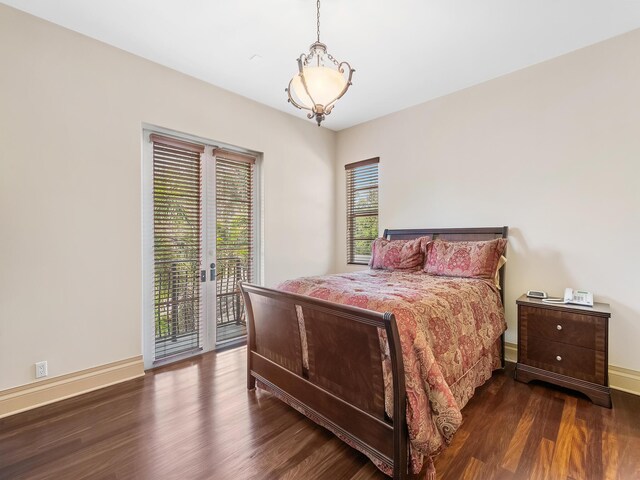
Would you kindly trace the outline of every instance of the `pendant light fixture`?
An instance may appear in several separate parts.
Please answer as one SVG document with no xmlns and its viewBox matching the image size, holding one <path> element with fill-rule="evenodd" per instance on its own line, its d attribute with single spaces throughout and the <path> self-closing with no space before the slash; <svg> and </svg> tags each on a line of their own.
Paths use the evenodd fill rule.
<svg viewBox="0 0 640 480">
<path fill-rule="evenodd" d="M 320 0 L 317 0 L 317 41 L 312 44 L 308 54 L 303 53 L 298 59 L 298 72 L 292 78 L 286 91 L 288 95 L 288 101 L 299 109 L 309 110 L 307 117 L 311 119 L 315 118 L 318 127 L 324 119 L 326 115 L 330 114 L 337 100 L 345 94 L 351 84 L 352 75 L 356 71 L 351 68 L 348 62 L 338 62 L 327 50 L 326 45 L 320 42 Z"/>
</svg>

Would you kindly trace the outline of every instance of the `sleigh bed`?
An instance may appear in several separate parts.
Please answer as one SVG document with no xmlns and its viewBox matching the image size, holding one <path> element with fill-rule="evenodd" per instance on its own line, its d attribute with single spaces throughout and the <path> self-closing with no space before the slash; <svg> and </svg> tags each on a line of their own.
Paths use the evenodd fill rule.
<svg viewBox="0 0 640 480">
<path fill-rule="evenodd" d="M 505 324 L 502 298 L 504 274 L 500 275 L 499 286 L 486 279 L 433 276 L 421 271 L 368 271 L 291 280 L 274 289 L 241 283 L 241 289 L 247 310 L 248 332 L 247 387 L 253 389 L 256 383 L 369 457 L 378 468 L 395 479 L 411 478 L 420 472 L 428 478 L 436 478 L 432 460 L 449 442 L 462 421 L 460 410 L 472 396 L 475 389 L 489 378 L 493 370 L 503 365 Z M 484 228 L 385 230 L 384 237 L 390 240 L 419 238 L 425 236 L 450 242 L 490 240 L 507 237 L 507 227 Z"/>
</svg>

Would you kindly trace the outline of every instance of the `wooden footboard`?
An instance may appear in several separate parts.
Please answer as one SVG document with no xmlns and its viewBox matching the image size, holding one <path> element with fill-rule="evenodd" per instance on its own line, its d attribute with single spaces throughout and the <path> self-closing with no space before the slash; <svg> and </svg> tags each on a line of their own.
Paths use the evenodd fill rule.
<svg viewBox="0 0 640 480">
<path fill-rule="evenodd" d="M 408 478 L 408 463 L 406 413 L 406 395 L 403 364 L 399 336 L 394 316 L 390 313 L 384 314 L 248 284 L 240 284 L 247 310 L 248 332 L 247 387 L 253 389 L 257 380 L 294 406 L 372 458 L 393 466 L 393 479 Z M 392 421 L 385 413 L 382 361 L 378 329 L 384 329 L 388 338 L 393 380 L 394 405 Z M 303 346 L 306 342 L 308 357 L 303 357 Z"/>
</svg>

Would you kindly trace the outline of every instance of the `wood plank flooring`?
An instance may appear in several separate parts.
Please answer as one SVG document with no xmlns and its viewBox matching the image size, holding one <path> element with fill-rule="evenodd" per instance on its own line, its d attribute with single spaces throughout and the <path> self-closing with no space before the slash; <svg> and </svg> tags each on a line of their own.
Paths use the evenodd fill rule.
<svg viewBox="0 0 640 480">
<path fill-rule="evenodd" d="M 264 391 L 247 392 L 245 386 L 245 347 L 206 355 L 156 370 L 139 379 L 0 420 L 0 479 L 305 479 L 386 479 L 366 458 Z M 513 380 L 513 366 L 494 374 L 464 409 L 464 423 L 448 449 L 435 460 L 438 479 L 532 479 L 569 480 L 612 479 L 627 480 L 640 479 L 640 397 L 613 391 L 613 410 L 596 406 L 580 395 L 541 384 L 524 385 Z"/>
</svg>

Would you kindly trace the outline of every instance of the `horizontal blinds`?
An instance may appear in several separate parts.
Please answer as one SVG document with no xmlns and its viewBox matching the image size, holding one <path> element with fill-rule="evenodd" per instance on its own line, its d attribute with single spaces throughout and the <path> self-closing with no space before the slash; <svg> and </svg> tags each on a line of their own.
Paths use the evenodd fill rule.
<svg viewBox="0 0 640 480">
<path fill-rule="evenodd" d="M 205 146 L 204 145 L 191 142 L 180 139 L 178 139 L 157 134 L 150 134 L 150 142 L 155 143 L 162 144 L 166 146 L 171 146 L 176 148 L 182 150 L 199 153 L 204 153 Z"/>
<path fill-rule="evenodd" d="M 217 288 L 217 342 L 225 342 L 246 335 L 246 321 L 243 302 L 240 297 L 238 281 L 254 281 L 254 192 L 255 158 L 234 152 L 216 150 L 216 236 Z"/>
<path fill-rule="evenodd" d="M 375 158 L 346 165 L 347 211 L 347 263 L 367 264 L 370 258 L 372 242 L 378 237 L 378 170 L 379 158 Z"/>
<path fill-rule="evenodd" d="M 218 270 L 221 274 L 223 269 L 240 269 L 245 280 L 252 281 L 254 272 L 254 162 L 254 158 L 229 152 L 216 150 L 216 251 Z"/>
<path fill-rule="evenodd" d="M 214 149 L 214 154 L 217 158 L 253 164 L 255 164 L 256 158 L 251 155 L 238 152 L 231 151 L 223 149 Z"/>
<path fill-rule="evenodd" d="M 200 285 L 201 246 L 201 154 L 204 150 L 203 146 L 154 134 L 150 136 L 153 143 L 153 199 L 154 221 L 154 302 L 155 324 L 155 360 L 199 348 L 201 336 Z"/>
</svg>

